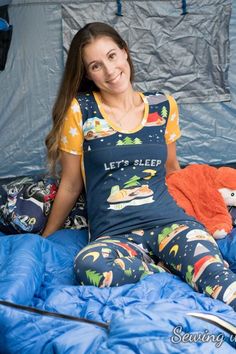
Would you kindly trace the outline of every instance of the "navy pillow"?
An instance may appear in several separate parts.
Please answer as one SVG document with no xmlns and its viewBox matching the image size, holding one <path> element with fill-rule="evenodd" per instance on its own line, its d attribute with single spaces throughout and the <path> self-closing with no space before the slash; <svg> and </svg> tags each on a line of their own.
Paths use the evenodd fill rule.
<svg viewBox="0 0 236 354">
<path fill-rule="evenodd" d="M 58 180 L 47 176 L 35 176 L 33 177 L 25 177 L 17 178 L 5 182 L 0 185 L 0 230 L 6 234 L 27 233 L 42 233 L 48 218 L 52 204 L 56 194 L 58 186 Z M 87 227 L 87 219 L 84 194 L 82 194 L 76 203 L 65 223 L 64 228 L 79 229 Z"/>
</svg>

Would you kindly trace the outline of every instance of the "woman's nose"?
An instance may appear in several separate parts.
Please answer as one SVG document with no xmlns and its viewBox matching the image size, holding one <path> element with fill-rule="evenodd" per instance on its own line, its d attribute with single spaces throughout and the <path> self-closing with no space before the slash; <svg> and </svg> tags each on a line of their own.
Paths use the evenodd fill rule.
<svg viewBox="0 0 236 354">
<path fill-rule="evenodd" d="M 108 61 L 104 63 L 104 67 L 106 74 L 110 75 L 111 74 L 112 74 L 114 70 L 114 66 L 113 63 L 112 63 Z"/>
</svg>

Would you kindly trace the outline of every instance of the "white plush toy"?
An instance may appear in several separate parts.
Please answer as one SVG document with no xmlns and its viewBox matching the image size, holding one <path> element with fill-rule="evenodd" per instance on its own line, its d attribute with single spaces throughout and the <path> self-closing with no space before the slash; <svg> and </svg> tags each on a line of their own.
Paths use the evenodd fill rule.
<svg viewBox="0 0 236 354">
<path fill-rule="evenodd" d="M 224 188 L 220 188 L 218 189 L 221 194 L 226 206 L 229 207 L 236 207 L 236 189 Z M 213 236 L 217 239 L 225 237 L 227 234 L 226 230 L 224 229 L 220 229 L 222 230 L 217 230 L 215 231 Z"/>
</svg>

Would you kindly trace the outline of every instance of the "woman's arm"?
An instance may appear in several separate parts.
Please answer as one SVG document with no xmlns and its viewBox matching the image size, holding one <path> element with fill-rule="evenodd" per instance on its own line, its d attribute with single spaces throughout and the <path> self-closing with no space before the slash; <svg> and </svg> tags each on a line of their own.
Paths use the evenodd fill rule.
<svg viewBox="0 0 236 354">
<path fill-rule="evenodd" d="M 60 183 L 49 217 L 47 224 L 42 234 L 43 237 L 46 237 L 52 233 L 58 230 L 63 224 L 66 218 L 70 212 L 83 188 L 83 181 L 81 171 L 81 155 L 73 155 L 65 152 L 61 152 L 61 164 L 62 168 L 61 179 Z"/>
<path fill-rule="evenodd" d="M 180 166 L 177 158 L 176 149 L 176 143 L 174 142 L 167 145 L 167 153 L 166 170 L 166 175 L 167 175 L 175 171 L 180 169 Z"/>
</svg>

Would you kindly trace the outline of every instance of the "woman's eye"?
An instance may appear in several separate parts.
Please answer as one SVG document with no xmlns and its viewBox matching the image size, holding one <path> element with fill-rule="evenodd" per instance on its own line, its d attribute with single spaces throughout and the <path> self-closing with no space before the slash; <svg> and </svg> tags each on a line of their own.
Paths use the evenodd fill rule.
<svg viewBox="0 0 236 354">
<path fill-rule="evenodd" d="M 91 68 L 93 70 L 91 71 L 96 71 L 100 69 L 101 65 L 100 67 L 100 64 L 96 63 L 97 64 L 93 64 Z"/>
<path fill-rule="evenodd" d="M 116 57 L 116 53 L 111 53 L 109 56 L 110 59 L 114 59 Z"/>
</svg>

